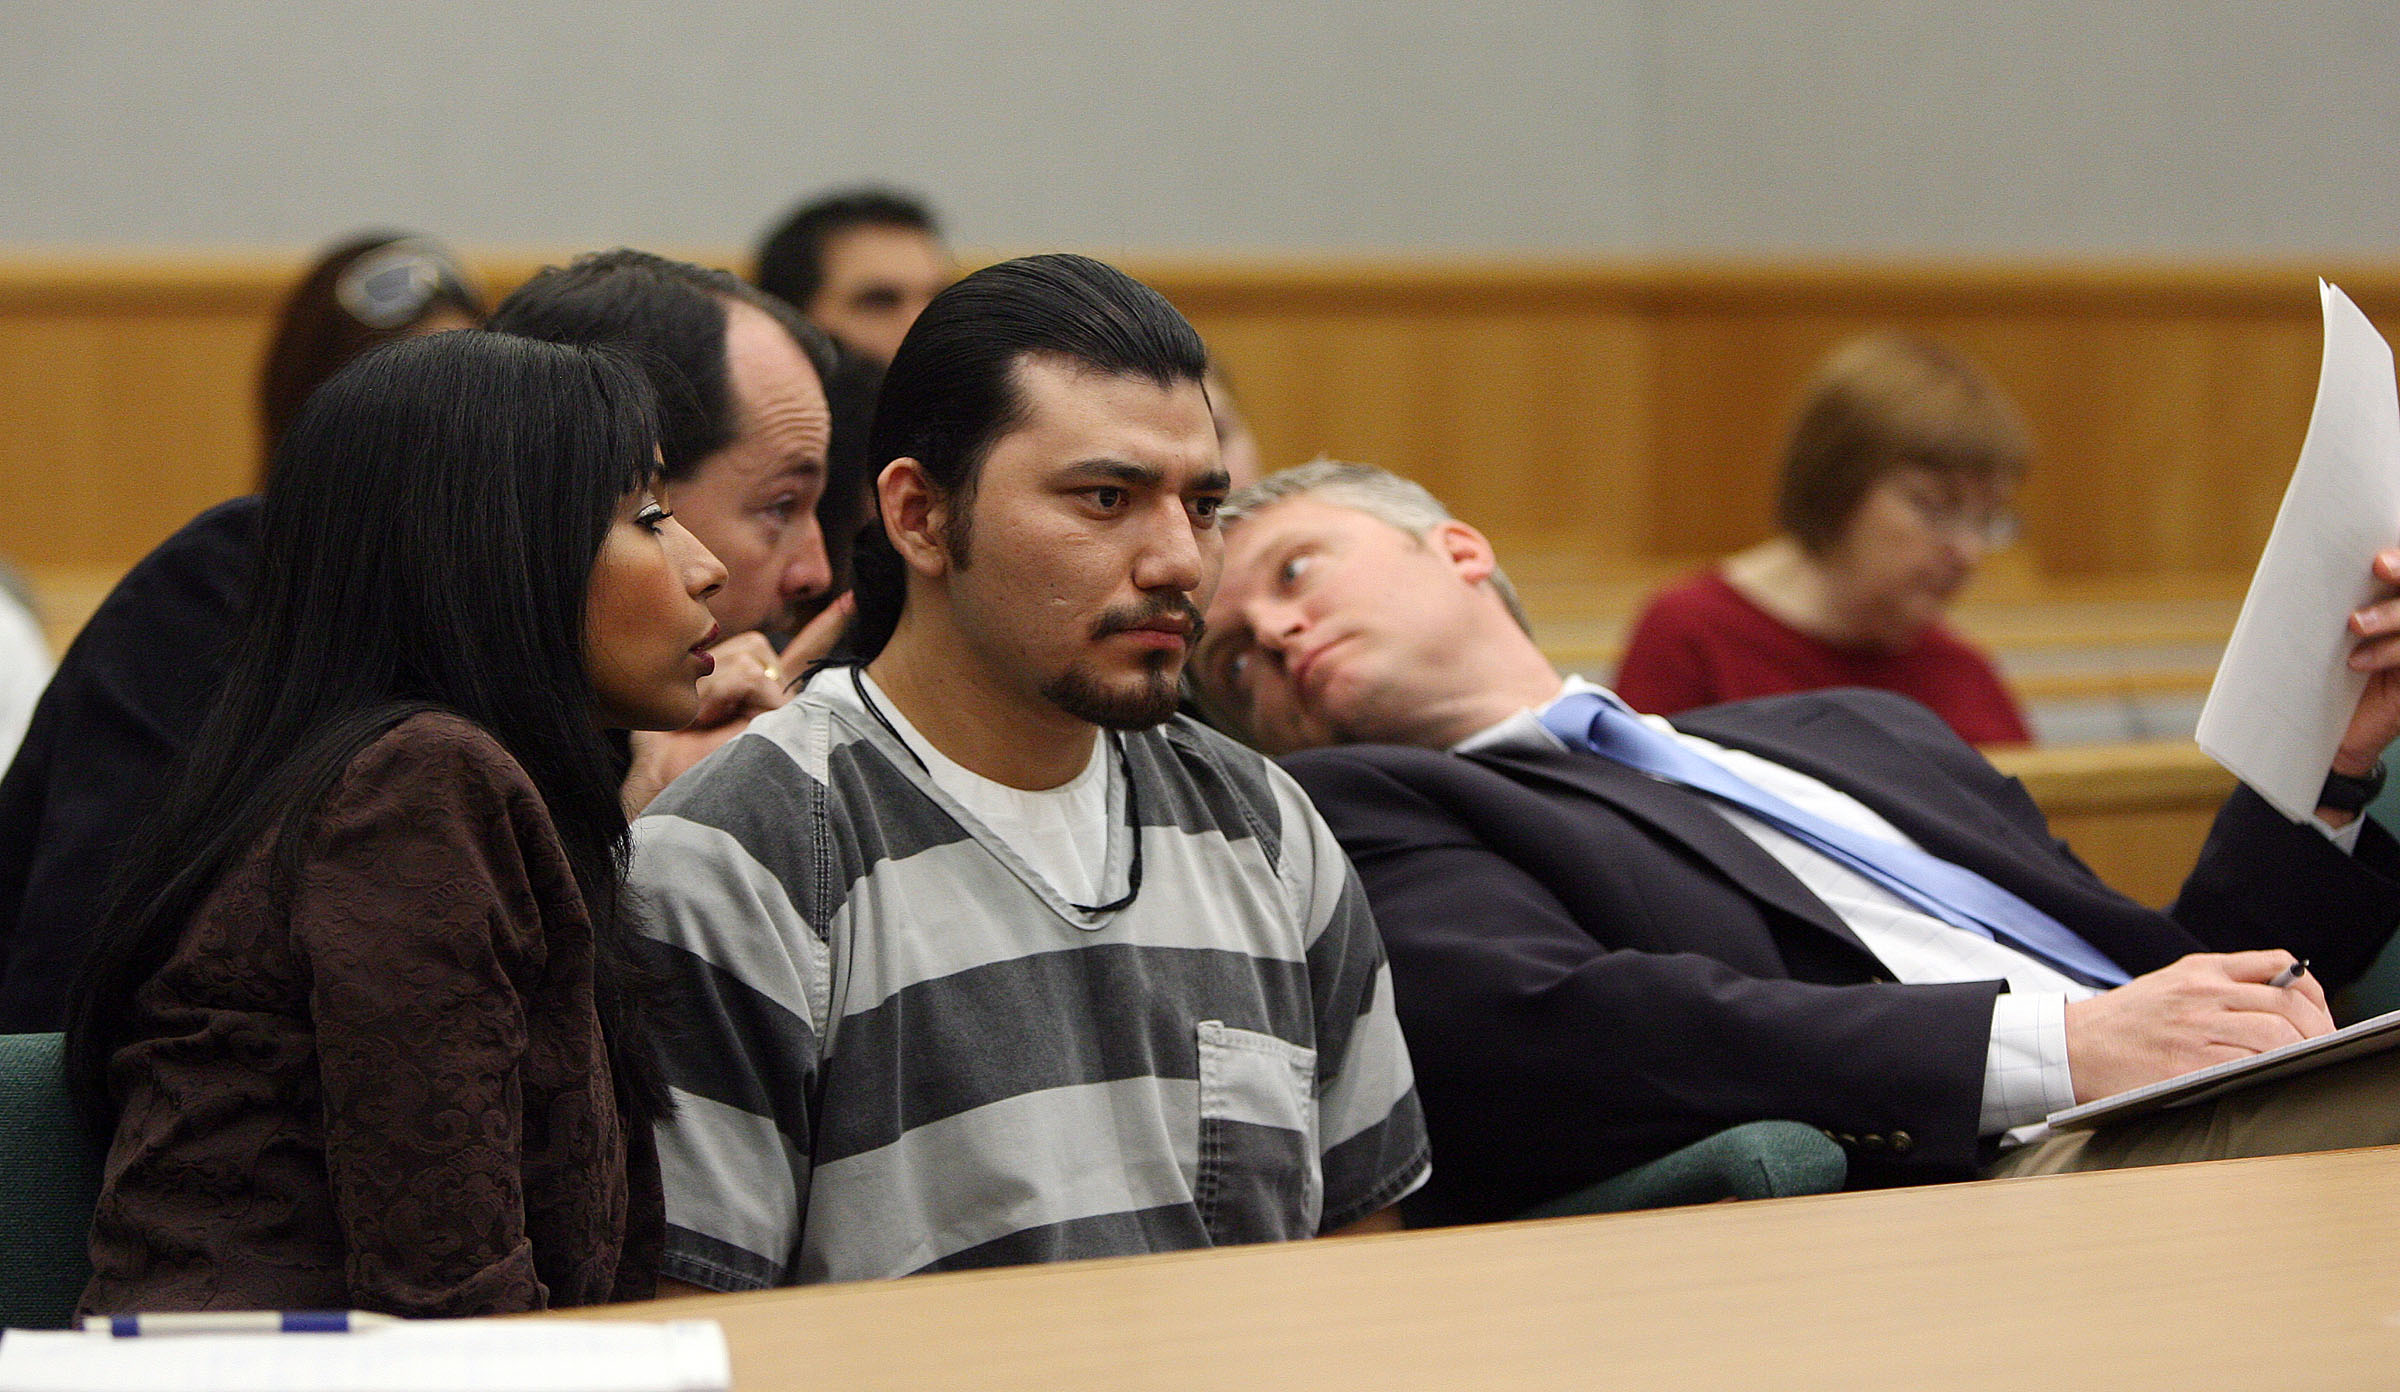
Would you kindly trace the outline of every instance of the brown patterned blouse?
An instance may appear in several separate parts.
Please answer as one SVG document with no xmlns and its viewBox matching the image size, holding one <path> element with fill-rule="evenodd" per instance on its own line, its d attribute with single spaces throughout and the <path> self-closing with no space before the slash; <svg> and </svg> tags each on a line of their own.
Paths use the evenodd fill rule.
<svg viewBox="0 0 2400 1392">
<path fill-rule="evenodd" d="M 593 997 L 593 929 L 550 818 L 526 772 L 479 727 L 451 715 L 413 716 L 360 753 L 329 796 L 287 912 L 270 912 L 263 847 L 227 876 L 204 902 L 172 958 L 136 995 L 136 1038 L 111 1061 L 111 1091 L 123 1102 L 91 1239 L 95 1275 L 82 1301 L 93 1312 L 236 1308 L 362 1308 L 409 1316 L 464 1316 L 639 1298 L 650 1294 L 664 1219 L 651 1129 L 622 1123 Z"/>
</svg>

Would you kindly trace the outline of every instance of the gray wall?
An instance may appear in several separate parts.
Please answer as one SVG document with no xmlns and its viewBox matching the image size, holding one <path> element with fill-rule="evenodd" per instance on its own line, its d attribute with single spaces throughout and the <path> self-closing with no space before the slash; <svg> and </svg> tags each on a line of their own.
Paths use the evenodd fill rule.
<svg viewBox="0 0 2400 1392">
<path fill-rule="evenodd" d="M 1008 0 L 998 3 L 553 0 L 0 0 L 0 243 L 302 247 L 361 223 L 406 223 L 475 245 L 742 244 L 791 196 L 830 182 L 877 176 L 932 192 L 970 245 L 1213 250 L 2089 252 L 2381 252 L 2396 245 L 2392 193 L 2400 150 L 2400 6 L 2339 0 L 1880 4 L 1819 0 L 1526 0 L 1522 3 Z"/>
<path fill-rule="evenodd" d="M 2389 0 L 1992 0 L 1936 4 L 1753 0 L 1741 3 L 1647 6 L 1640 36 L 1646 236 L 1660 246 L 1718 250 L 1828 249 L 2007 252 L 2393 252 L 2400 239 L 2400 7 Z"/>
</svg>

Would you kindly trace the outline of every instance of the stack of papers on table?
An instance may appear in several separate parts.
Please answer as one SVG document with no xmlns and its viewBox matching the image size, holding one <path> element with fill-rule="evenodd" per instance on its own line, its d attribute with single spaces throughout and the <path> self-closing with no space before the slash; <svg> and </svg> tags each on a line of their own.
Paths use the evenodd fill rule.
<svg viewBox="0 0 2400 1392">
<path fill-rule="evenodd" d="M 649 1323 L 555 1320 L 431 1320 L 406 1322 L 347 1334 L 207 1334 L 120 1338 L 101 1333 L 10 1330 L 0 1341 L 0 1392 L 304 1392 L 707 1392 L 728 1392 L 732 1381 L 721 1327 L 712 1319 Z"/>
</svg>

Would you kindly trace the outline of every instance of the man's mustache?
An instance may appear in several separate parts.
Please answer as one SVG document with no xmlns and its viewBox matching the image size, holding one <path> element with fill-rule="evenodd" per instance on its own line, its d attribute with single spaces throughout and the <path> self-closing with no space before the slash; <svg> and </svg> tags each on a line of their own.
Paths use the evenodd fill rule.
<svg viewBox="0 0 2400 1392">
<path fill-rule="evenodd" d="M 1143 603 L 1107 610 L 1094 623 L 1091 636 L 1096 640 L 1122 632 L 1151 627 L 1162 621 L 1179 618 L 1185 623 L 1186 651 L 1196 648 L 1205 627 L 1203 618 L 1189 596 L 1179 593 L 1157 595 Z"/>
</svg>

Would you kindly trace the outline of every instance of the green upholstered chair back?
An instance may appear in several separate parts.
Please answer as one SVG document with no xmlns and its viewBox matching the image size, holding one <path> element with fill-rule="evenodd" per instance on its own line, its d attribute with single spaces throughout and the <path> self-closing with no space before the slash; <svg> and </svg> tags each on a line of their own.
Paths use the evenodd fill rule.
<svg viewBox="0 0 2400 1392">
<path fill-rule="evenodd" d="M 2395 937 L 2361 978 L 2349 986 L 2333 1003 L 2338 1021 L 2347 1023 L 2400 1009 L 2400 937 Z M 2400 828 L 2400 777 L 2392 777 L 2365 813 L 2388 829 Z M 2383 755 L 2387 767 L 2400 767 L 2400 746 L 2395 746 Z"/>
<path fill-rule="evenodd" d="M 1841 1189 L 1847 1178 L 1847 1155 L 1840 1146 L 1818 1129 L 1792 1121 L 1761 1121 L 1731 1127 L 1668 1155 L 1520 1214 L 1521 1219 L 1618 1212 L 1742 1199 L 1782 1197 L 1833 1192 Z"/>
<path fill-rule="evenodd" d="M 63 1035 L 54 1034 L 0 1035 L 0 1326 L 33 1328 L 66 1328 L 88 1277 L 88 1232 L 98 1190 L 102 1156 L 73 1113 L 63 1075 Z"/>
</svg>

